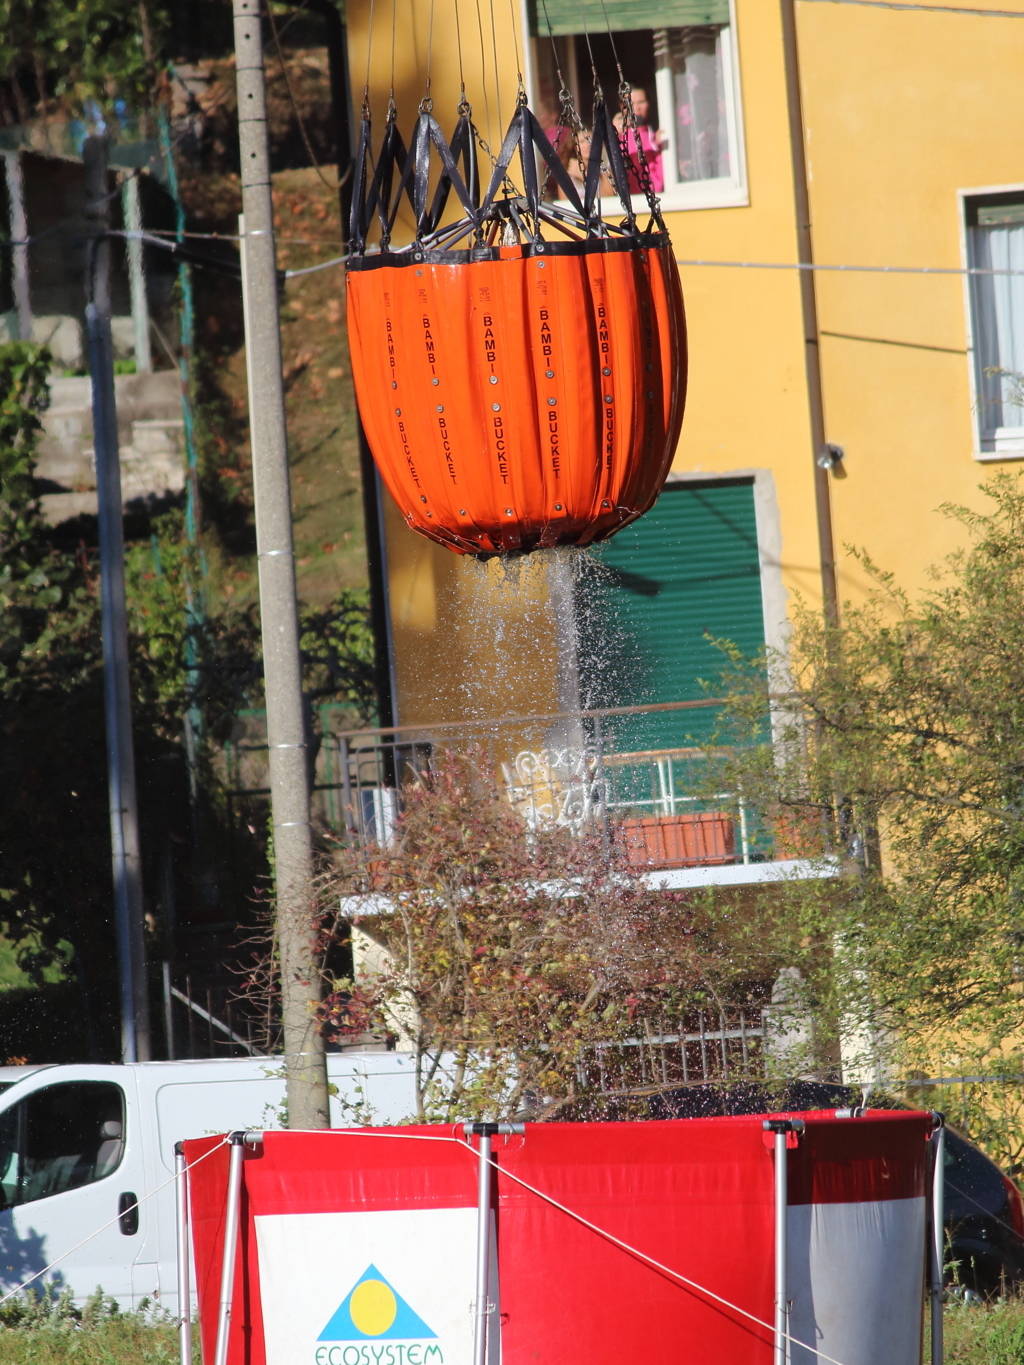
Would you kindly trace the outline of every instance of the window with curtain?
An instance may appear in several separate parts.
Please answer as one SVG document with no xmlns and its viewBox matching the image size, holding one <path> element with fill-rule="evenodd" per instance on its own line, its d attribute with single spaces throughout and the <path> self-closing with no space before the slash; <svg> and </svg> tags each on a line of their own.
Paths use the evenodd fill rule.
<svg viewBox="0 0 1024 1365">
<path fill-rule="evenodd" d="M 529 0 L 538 115 L 557 130 L 558 119 L 559 70 L 585 124 L 591 107 L 594 72 L 612 110 L 617 108 L 618 64 L 633 89 L 638 131 L 625 134 L 627 157 L 638 163 L 642 148 L 654 188 L 667 208 L 746 202 L 738 92 L 729 0 L 536 0 Z M 639 168 L 633 187 L 639 189 Z"/>
<path fill-rule="evenodd" d="M 1024 453 L 1024 190 L 966 199 L 968 264 L 981 273 L 970 276 L 970 296 L 979 446 L 981 454 Z"/>
</svg>

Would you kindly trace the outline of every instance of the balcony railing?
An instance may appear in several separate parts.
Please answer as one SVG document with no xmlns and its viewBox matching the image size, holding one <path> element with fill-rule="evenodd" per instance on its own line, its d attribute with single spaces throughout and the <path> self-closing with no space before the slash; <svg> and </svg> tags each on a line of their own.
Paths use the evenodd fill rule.
<svg viewBox="0 0 1024 1365">
<path fill-rule="evenodd" d="M 720 790 L 713 779 L 715 752 L 700 741 L 710 737 L 720 702 L 685 702 L 644 708 L 620 708 L 508 719 L 500 722 L 337 732 L 323 737 L 318 802 L 324 821 L 360 843 L 386 845 L 401 807 L 403 787 L 419 774 L 444 765 L 447 756 L 471 753 L 482 775 L 521 814 L 527 827 L 558 826 L 579 830 L 600 823 L 624 850 L 631 864 L 650 869 L 759 863 L 774 856 L 763 826 L 740 792 Z"/>
<path fill-rule="evenodd" d="M 321 827 L 366 846 L 387 845 L 403 802 L 403 790 L 417 775 L 440 769 L 452 755 L 472 756 L 483 784 L 504 795 L 529 828 L 550 825 L 578 830 L 602 826 L 635 866 L 649 870 L 745 866 L 799 858 L 807 875 L 831 875 L 809 866 L 825 852 L 828 833 L 798 816 L 767 821 L 741 791 L 727 789 L 715 775 L 725 751 L 712 747 L 719 701 L 683 702 L 509 718 L 496 721 L 353 730 L 334 728 L 335 717 L 346 713 L 323 707 L 313 783 L 313 812 Z M 227 754 L 229 798 L 268 797 L 266 744 L 259 715 L 246 715 L 248 737 L 230 744 Z M 772 870 L 763 867 L 750 873 L 758 881 Z M 723 872 L 727 880 L 746 879 Z"/>
</svg>

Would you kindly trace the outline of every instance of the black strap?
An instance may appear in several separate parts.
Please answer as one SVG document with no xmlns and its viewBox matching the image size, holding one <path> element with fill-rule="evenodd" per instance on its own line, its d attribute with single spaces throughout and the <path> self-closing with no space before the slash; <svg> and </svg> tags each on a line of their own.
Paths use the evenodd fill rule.
<svg viewBox="0 0 1024 1365">
<path fill-rule="evenodd" d="M 451 153 L 456 166 L 461 159 L 464 170 L 464 179 L 469 200 L 474 204 L 479 204 L 479 172 L 476 154 L 476 130 L 468 113 L 462 113 L 459 118 L 449 144 Z M 446 171 L 440 178 L 428 215 L 429 231 L 434 231 L 440 222 L 452 189 L 452 182 Z"/>
<path fill-rule="evenodd" d="M 361 253 L 365 248 L 365 242 L 368 223 L 364 214 L 366 177 L 367 167 L 371 153 L 372 135 L 371 120 L 367 114 L 362 118 L 357 148 L 353 160 L 353 182 L 350 208 L 349 235 L 350 248 L 357 253 Z"/>
</svg>

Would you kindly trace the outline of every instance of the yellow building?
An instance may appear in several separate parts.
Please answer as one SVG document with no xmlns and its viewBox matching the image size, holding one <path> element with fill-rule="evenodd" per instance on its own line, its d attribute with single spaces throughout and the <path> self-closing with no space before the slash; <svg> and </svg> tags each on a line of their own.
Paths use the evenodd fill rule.
<svg viewBox="0 0 1024 1365">
<path fill-rule="evenodd" d="M 1012 402 L 1012 375 L 1024 371 L 1024 169 L 1018 145 L 1024 102 L 1019 66 L 1024 20 L 1001 0 L 928 5 L 867 0 L 508 0 L 498 3 L 348 0 L 351 81 L 382 117 L 390 91 L 407 130 L 424 94 L 447 129 L 464 90 L 489 150 L 498 146 L 520 82 L 541 119 L 551 119 L 563 83 L 586 120 L 594 80 L 614 99 L 620 75 L 645 94 L 661 201 L 684 286 L 690 345 L 689 401 L 667 487 L 652 512 L 588 555 L 546 552 L 514 565 L 457 556 L 411 533 L 387 499 L 383 516 L 393 711 L 387 719 L 429 743 L 479 724 L 493 736 L 514 717 L 537 717 L 496 742 L 510 794 L 523 789 L 516 763 L 543 772 L 546 809 L 587 778 L 563 771 L 595 744 L 622 776 L 617 803 L 633 817 L 707 812 L 686 795 L 695 751 L 711 732 L 713 709 L 699 704 L 720 665 L 711 638 L 731 638 L 747 651 L 783 643 L 796 596 L 830 609 L 864 593 L 863 572 L 845 547 L 862 547 L 912 592 L 949 548 L 950 523 L 935 513 L 943 502 L 978 503 L 981 480 L 1024 456 L 1024 409 Z M 732 857 L 755 871 L 743 810 L 734 807 L 727 862 L 715 834 L 705 850 L 705 880 L 732 880 Z"/>
<path fill-rule="evenodd" d="M 980 483 L 1024 457 L 1024 406 L 1017 401 L 1024 364 L 1024 82 L 1024 7 L 1009 0 L 658 0 L 395 0 L 395 7 L 347 0 L 352 80 L 381 114 L 390 90 L 406 129 L 425 93 L 446 129 L 464 90 L 489 150 L 498 147 L 520 84 L 547 127 L 564 86 L 586 121 L 595 79 L 612 102 L 621 76 L 646 97 L 637 103 L 657 148 L 656 185 L 684 285 L 690 348 L 688 408 L 671 472 L 656 507 L 593 552 L 542 552 L 524 561 L 477 563 L 413 535 L 388 499 L 382 517 L 391 676 L 387 733 L 351 739 L 364 833 L 386 835 L 404 762 L 471 739 L 487 747 L 497 780 L 528 820 L 617 822 L 655 886 L 719 886 L 751 908 L 778 875 L 838 876 L 840 867 L 797 830 L 767 832 L 737 794 L 701 788 L 702 747 L 713 730 L 718 637 L 754 654 L 763 644 L 783 649 L 797 598 L 830 614 L 863 597 L 868 582 L 850 547 L 862 548 L 913 595 L 952 545 L 943 503 L 981 506 Z M 847 1045 L 871 1053 L 877 1041 L 844 1031 Z"/>
<path fill-rule="evenodd" d="M 648 93 L 650 126 L 663 133 L 661 201 L 682 273 L 689 325 L 691 363 L 687 417 L 664 502 L 711 498 L 723 479 L 745 487 L 733 497 L 756 530 L 763 640 L 779 643 L 794 592 L 814 599 L 829 591 L 828 542 L 835 544 L 838 598 L 859 594 L 861 575 L 843 547 L 860 545 L 912 590 L 947 548 L 948 524 L 934 513 L 943 501 L 971 502 L 990 465 L 1011 463 L 1024 454 L 1022 415 L 991 370 L 1024 370 L 1024 286 L 1014 274 L 965 274 L 963 266 L 1011 271 L 1024 263 L 1024 172 L 1018 148 L 1024 101 L 1018 63 L 1024 25 L 995 0 L 959 5 L 893 4 L 863 0 L 517 0 L 492 7 L 445 0 L 397 0 L 398 47 L 392 47 L 390 6 L 348 5 L 353 82 L 358 92 L 368 70 L 371 103 L 394 86 L 400 117 L 410 124 L 429 73 L 435 112 L 447 126 L 463 84 L 492 146 L 515 97 L 517 71 L 539 112 L 553 105 L 556 63 L 585 116 L 593 61 L 604 88 L 614 95 L 616 58 L 628 80 Z M 415 537 L 390 515 L 386 534 L 397 722 L 414 723 L 554 710 L 572 698 L 535 613 L 540 573 L 524 571 L 518 584 Z M 637 523 L 634 550 L 644 560 L 652 538 L 673 536 L 667 507 L 661 525 Z M 700 629 L 728 633 L 715 614 L 710 580 Z M 500 659 L 486 627 L 497 612 L 507 633 Z M 625 701 L 672 701 L 655 688 Z M 806 186 L 810 233 L 797 231 Z M 836 446 L 843 452 L 828 471 L 819 468 Z M 624 550 L 607 552 L 619 569 Z"/>
</svg>

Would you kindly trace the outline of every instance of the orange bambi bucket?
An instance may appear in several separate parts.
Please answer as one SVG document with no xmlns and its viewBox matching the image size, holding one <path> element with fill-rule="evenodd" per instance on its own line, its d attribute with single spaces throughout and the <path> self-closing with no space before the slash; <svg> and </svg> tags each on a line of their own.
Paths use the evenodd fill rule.
<svg viewBox="0 0 1024 1365">
<path fill-rule="evenodd" d="M 511 554 L 564 545 L 584 545 L 607 537 L 649 509 L 662 487 L 679 436 L 685 391 L 686 345 L 682 295 L 667 233 L 635 231 L 628 235 L 594 235 L 567 241 L 535 239 L 515 245 L 432 250 L 419 243 L 410 251 L 358 255 L 349 261 L 347 308 L 354 383 L 363 427 L 382 478 L 411 528 L 457 552 L 485 556 Z"/>
</svg>

